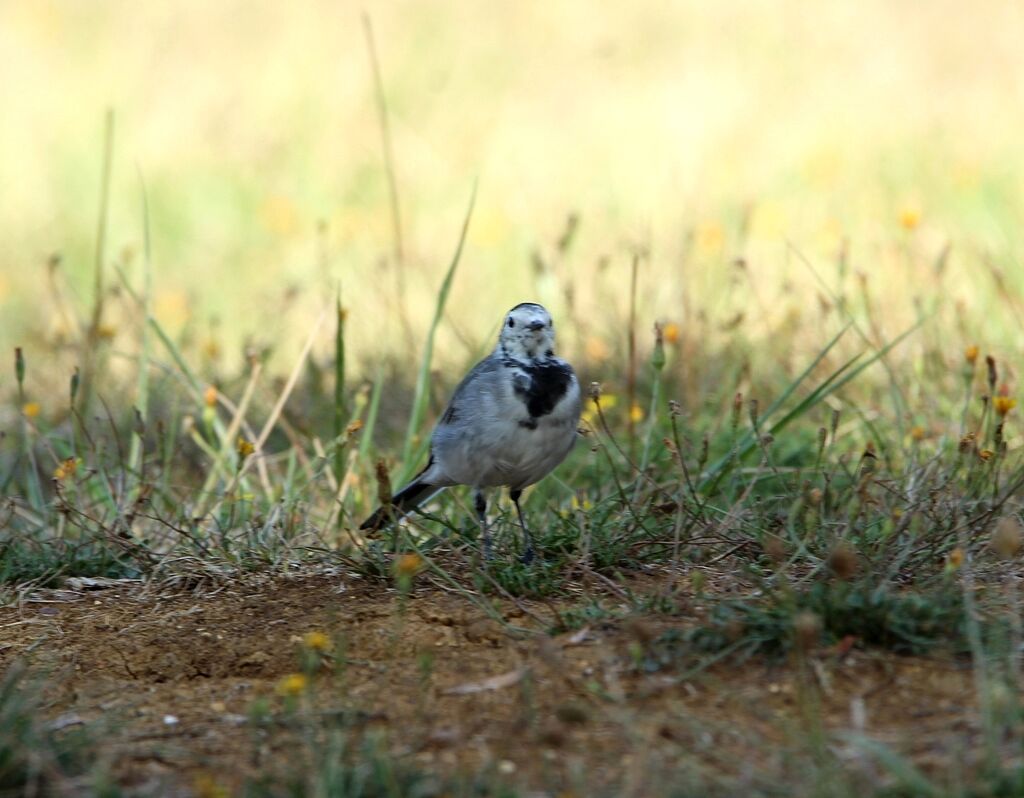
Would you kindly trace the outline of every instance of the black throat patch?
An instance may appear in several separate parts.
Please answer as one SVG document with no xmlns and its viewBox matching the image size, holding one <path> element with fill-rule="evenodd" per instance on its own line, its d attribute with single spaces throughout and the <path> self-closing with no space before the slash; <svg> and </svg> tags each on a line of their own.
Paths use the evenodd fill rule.
<svg viewBox="0 0 1024 798">
<path fill-rule="evenodd" d="M 516 385 L 515 392 L 523 401 L 532 420 L 550 414 L 565 395 L 571 382 L 572 372 L 568 365 L 554 360 L 545 360 L 519 365 L 529 378 L 529 386 Z"/>
</svg>

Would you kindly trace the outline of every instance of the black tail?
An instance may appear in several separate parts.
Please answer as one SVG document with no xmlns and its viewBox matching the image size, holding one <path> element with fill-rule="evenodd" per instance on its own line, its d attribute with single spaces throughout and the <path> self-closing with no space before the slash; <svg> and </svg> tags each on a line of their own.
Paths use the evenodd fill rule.
<svg viewBox="0 0 1024 798">
<path fill-rule="evenodd" d="M 360 530 L 379 529 L 387 525 L 391 520 L 399 518 L 412 510 L 440 489 L 439 486 L 424 482 L 417 478 L 393 496 L 390 506 L 379 508 L 360 525 Z"/>
</svg>

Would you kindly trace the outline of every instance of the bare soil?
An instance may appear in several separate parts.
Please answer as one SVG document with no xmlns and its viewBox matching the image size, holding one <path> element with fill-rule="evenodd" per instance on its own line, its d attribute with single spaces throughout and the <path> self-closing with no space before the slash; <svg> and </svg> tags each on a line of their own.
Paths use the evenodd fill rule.
<svg viewBox="0 0 1024 798">
<path fill-rule="evenodd" d="M 48 710 L 60 725 L 95 724 L 100 752 L 113 777 L 132 794 L 212 795 L 233 793 L 258 773 L 306 766 L 293 723 L 250 723 L 254 705 L 262 700 L 273 718 L 320 717 L 344 710 L 353 734 L 380 733 L 388 751 L 417 769 L 448 775 L 484 773 L 537 795 L 660 795 L 684 773 L 715 783 L 757 786 L 767 779 L 803 781 L 816 729 L 861 732 L 893 746 L 927 771 L 961 758 L 978 734 L 970 671 L 962 660 L 909 658 L 859 648 L 820 651 L 798 662 L 723 661 L 697 673 L 637 667 L 653 637 L 691 622 L 702 610 L 693 602 L 691 617 L 652 616 L 599 624 L 555 637 L 510 632 L 458 593 L 422 579 L 405 598 L 391 588 L 340 571 L 293 578 L 256 578 L 192 592 L 124 582 L 102 590 L 68 589 L 38 591 L 0 613 L 0 668 L 22 657 L 51 675 Z M 324 667 L 288 714 L 281 679 L 298 670 L 302 636 L 320 630 L 333 638 L 332 667 Z M 538 628 L 558 609 L 544 601 L 501 604 L 511 625 Z M 874 764 L 851 747 L 840 754 L 871 781 L 881 777 Z"/>
</svg>

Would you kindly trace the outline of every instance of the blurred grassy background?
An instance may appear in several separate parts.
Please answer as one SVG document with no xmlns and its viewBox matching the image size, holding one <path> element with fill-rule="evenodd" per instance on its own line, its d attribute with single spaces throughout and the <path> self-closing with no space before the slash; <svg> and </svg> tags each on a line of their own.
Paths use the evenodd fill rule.
<svg viewBox="0 0 1024 798">
<path fill-rule="evenodd" d="M 23 345 L 31 362 L 73 336 L 46 280 L 47 257 L 58 252 L 82 313 L 90 303 L 105 108 L 115 109 L 116 135 L 107 256 L 139 280 L 142 234 L 141 173 L 150 194 L 157 317 L 222 369 L 239 367 L 245 342 L 273 347 L 277 369 L 287 368 L 319 310 L 342 279 L 353 367 L 366 369 L 382 355 L 409 356 L 410 336 L 426 330 L 475 177 L 481 185 L 467 248 L 440 336 L 436 366 L 462 364 L 486 346 L 503 311 L 520 300 L 537 299 L 553 306 L 568 356 L 598 361 L 623 347 L 630 252 L 645 250 L 639 285 L 641 340 L 656 317 L 681 324 L 690 357 L 714 349 L 716 339 L 775 340 L 816 351 L 827 338 L 810 261 L 837 296 L 851 291 L 850 312 L 861 313 L 857 291 L 868 289 L 880 330 L 890 337 L 916 318 L 919 309 L 939 308 L 935 339 L 959 353 L 966 342 L 996 342 L 1004 355 L 1019 355 L 1021 182 L 1024 109 L 1020 8 L 993 0 L 969 9 L 954 3 L 644 2 L 600 9 L 585 1 L 538 4 L 398 2 L 371 8 L 393 139 L 404 243 L 403 265 L 396 265 L 371 70 L 358 4 L 31 2 L 0 3 L 0 148 L 1 348 Z M 137 328 L 110 306 L 106 325 L 115 351 L 131 355 Z M 574 213 L 580 222 L 572 247 L 559 256 L 555 245 Z M 845 240 L 847 270 L 836 271 Z M 935 267 L 951 244 L 942 275 Z M 327 328 L 319 352 L 330 353 Z"/>
</svg>

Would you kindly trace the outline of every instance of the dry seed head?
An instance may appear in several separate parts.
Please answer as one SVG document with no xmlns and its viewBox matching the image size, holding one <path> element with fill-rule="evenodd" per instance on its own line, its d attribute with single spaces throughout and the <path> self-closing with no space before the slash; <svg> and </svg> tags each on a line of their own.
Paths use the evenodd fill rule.
<svg viewBox="0 0 1024 798">
<path fill-rule="evenodd" d="M 1002 558 L 1009 559 L 1016 557 L 1019 553 L 1024 542 L 1024 531 L 1019 520 L 1014 516 L 1005 516 L 998 521 L 995 527 L 990 544 L 993 550 Z"/>
<path fill-rule="evenodd" d="M 589 715 L 585 707 L 576 703 L 568 703 L 557 706 L 554 713 L 558 720 L 568 725 L 581 725 L 586 723 L 589 719 Z"/>
<path fill-rule="evenodd" d="M 375 473 L 378 489 L 378 500 L 381 505 L 385 507 L 391 504 L 392 495 L 388 468 L 385 460 L 379 459 L 375 466 Z"/>
<path fill-rule="evenodd" d="M 974 433 L 968 433 L 960 439 L 958 446 L 958 450 L 960 454 L 968 454 L 974 447 L 976 437 Z"/>
<path fill-rule="evenodd" d="M 998 375 L 995 358 L 988 354 L 985 359 L 987 368 L 987 379 L 990 392 L 994 392 L 996 384 L 998 380 Z"/>
<path fill-rule="evenodd" d="M 878 460 L 873 442 L 868 441 L 863 452 L 861 460 L 861 477 L 866 478 L 875 472 Z"/>
<path fill-rule="evenodd" d="M 761 545 L 765 554 L 776 567 L 785 561 L 787 554 L 785 543 L 779 536 L 771 534 L 767 534 L 763 540 Z"/>
<path fill-rule="evenodd" d="M 847 541 L 839 541 L 829 554 L 827 561 L 828 566 L 837 577 L 845 582 L 855 578 L 859 567 L 858 556 L 854 548 Z"/>
<path fill-rule="evenodd" d="M 23 384 L 25 375 L 25 362 L 22 347 L 15 347 L 15 367 L 16 379 L 20 390 Z"/>
<path fill-rule="evenodd" d="M 808 502 L 812 505 L 816 505 L 820 504 L 823 497 L 823 491 L 819 488 L 812 488 L 807 495 Z"/>
<path fill-rule="evenodd" d="M 803 610 L 794 615 L 793 624 L 795 641 L 799 650 L 805 653 L 810 651 L 818 644 L 821 632 L 821 620 L 817 614 L 808 610 Z"/>
<path fill-rule="evenodd" d="M 542 726 L 537 735 L 538 742 L 548 748 L 560 748 L 566 743 L 567 739 L 565 731 L 562 727 L 554 723 L 549 723 Z"/>
<path fill-rule="evenodd" d="M 664 349 L 664 340 L 662 326 L 656 322 L 654 326 L 655 336 L 655 343 L 651 358 L 651 363 L 656 372 L 660 372 L 664 367 L 666 360 Z"/>
<path fill-rule="evenodd" d="M 743 397 L 741 392 L 737 392 L 734 397 L 732 407 L 731 425 L 733 429 L 738 427 L 740 415 L 742 409 Z"/>
<path fill-rule="evenodd" d="M 632 616 L 626 620 L 624 625 L 627 632 L 634 640 L 644 646 L 649 645 L 657 635 L 655 629 L 641 618 L 636 616 Z"/>
<path fill-rule="evenodd" d="M 978 456 L 980 460 L 984 462 L 988 462 L 994 456 L 994 452 L 989 449 L 983 449 L 978 452 Z"/>
<path fill-rule="evenodd" d="M 600 383 L 595 381 L 596 382 L 591 382 L 588 391 L 588 397 L 596 402 L 600 398 L 601 394 L 601 387 Z"/>
<path fill-rule="evenodd" d="M 746 632 L 746 626 L 743 620 L 737 616 L 728 620 L 724 626 L 723 631 L 727 640 L 731 642 L 736 642 L 743 638 Z"/>
<path fill-rule="evenodd" d="M 758 401 L 755 397 L 749 400 L 749 414 L 752 426 L 756 429 L 758 424 Z"/>
<path fill-rule="evenodd" d="M 675 400 L 669 400 L 669 412 L 670 416 L 675 417 L 680 416 L 682 412 L 680 403 Z"/>
<path fill-rule="evenodd" d="M 346 436 L 349 437 L 363 428 L 363 422 L 361 419 L 357 419 L 347 424 L 345 431 Z"/>
</svg>

